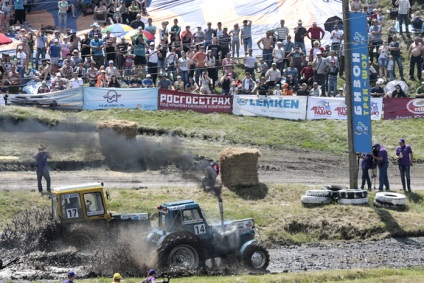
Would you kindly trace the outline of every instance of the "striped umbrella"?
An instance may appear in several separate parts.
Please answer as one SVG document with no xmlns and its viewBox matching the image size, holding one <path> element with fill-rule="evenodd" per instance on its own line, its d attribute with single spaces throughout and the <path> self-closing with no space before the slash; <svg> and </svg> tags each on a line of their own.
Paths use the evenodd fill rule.
<svg viewBox="0 0 424 283">
<path fill-rule="evenodd" d="M 127 40 L 131 40 L 135 37 L 139 35 L 140 33 L 141 32 L 145 41 L 152 40 L 156 39 L 155 38 L 150 32 L 143 30 L 139 29 L 135 29 L 127 32 L 121 35 L 121 39 L 123 37 Z"/>
<path fill-rule="evenodd" d="M 123 24 L 115 24 L 108 26 L 102 30 L 103 35 L 104 34 L 108 31 L 110 31 L 111 35 L 114 35 L 115 37 L 119 37 L 123 35 L 125 33 L 129 31 L 133 30 L 133 28 L 127 25 Z"/>
</svg>

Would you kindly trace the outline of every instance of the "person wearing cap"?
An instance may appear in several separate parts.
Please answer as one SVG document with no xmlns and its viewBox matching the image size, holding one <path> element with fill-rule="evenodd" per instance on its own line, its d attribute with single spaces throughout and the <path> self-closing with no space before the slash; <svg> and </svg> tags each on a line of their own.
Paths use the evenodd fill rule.
<svg viewBox="0 0 424 283">
<path fill-rule="evenodd" d="M 73 76 L 73 69 L 70 63 L 71 63 L 70 60 L 67 60 L 64 64 L 62 68 L 61 67 L 60 72 L 65 79 L 70 80 Z"/>
<path fill-rule="evenodd" d="M 83 63 L 83 59 L 79 56 L 79 51 L 77 50 L 73 50 L 71 54 L 72 54 L 71 59 L 70 57 L 71 66 L 75 68 L 75 67 L 79 65 L 79 63 Z"/>
<path fill-rule="evenodd" d="M 150 269 L 148 273 L 147 278 L 144 279 L 142 283 L 155 283 L 155 279 L 157 275 L 156 271 L 154 269 Z M 209 165 L 208 167 L 210 167 Z"/>
<path fill-rule="evenodd" d="M 372 156 L 377 162 L 379 170 L 379 191 L 383 191 L 383 190 L 385 186 L 386 191 L 390 191 L 390 188 L 387 170 L 388 170 L 389 162 L 388 157 L 388 153 L 386 149 L 378 143 L 375 143 L 373 147 L 373 152 Z"/>
<path fill-rule="evenodd" d="M 71 50 L 74 51 L 79 51 L 79 45 L 81 42 L 80 36 L 79 38 L 77 35 L 77 31 L 75 30 L 71 30 L 70 32 L 69 41 L 71 45 Z"/>
<path fill-rule="evenodd" d="M 375 87 L 373 87 L 370 91 L 370 95 L 373 97 L 384 97 L 385 93 L 384 94 L 384 90 L 381 86 L 379 82 L 376 82 Z"/>
<path fill-rule="evenodd" d="M 266 34 L 266 36 L 261 38 L 257 43 L 258 48 L 262 50 L 262 55 L 264 62 L 269 66 L 267 67 L 271 68 L 273 60 L 272 59 L 272 53 L 274 45 L 273 39 L 271 35 L 273 34 L 269 31 L 267 31 Z"/>
<path fill-rule="evenodd" d="M 173 85 L 172 81 L 167 78 L 166 74 L 161 74 L 161 77 L 157 84 L 157 87 L 160 89 L 171 90 L 175 90 L 173 86 Z"/>
<path fill-rule="evenodd" d="M 336 96 L 334 97 L 345 97 L 344 89 L 341 87 L 338 89 L 338 92 Z"/>
<path fill-rule="evenodd" d="M 241 93 L 244 94 L 252 94 L 252 93 L 256 86 L 256 84 L 251 75 L 250 72 L 245 72 L 245 77 L 242 81 L 241 86 Z"/>
<path fill-rule="evenodd" d="M 48 159 L 52 158 L 50 154 L 46 151 L 46 147 L 42 144 L 41 143 L 38 147 L 38 153 L 34 154 L 33 156 L 34 160 L 35 158 L 36 164 L 37 182 L 38 190 L 41 194 L 43 192 L 42 183 L 42 178 L 44 177 L 46 181 L 47 185 L 47 192 L 50 193 L 51 178 L 50 177 L 48 166 Z"/>
<path fill-rule="evenodd" d="M 331 41 L 331 50 L 333 50 L 337 52 L 338 54 L 340 47 L 341 40 L 343 33 L 343 31 L 339 29 L 338 25 L 336 25 L 335 24 L 334 29 L 331 33 L 330 37 Z"/>
<path fill-rule="evenodd" d="M 113 276 L 113 281 L 114 283 L 118 283 L 121 282 L 121 277 L 120 273 L 115 273 Z"/>
<path fill-rule="evenodd" d="M 111 77 L 112 75 L 116 75 L 118 74 L 118 70 L 114 65 L 114 61 L 110 60 L 109 62 L 108 60 L 108 65 L 105 69 L 107 77 Z"/>
<path fill-rule="evenodd" d="M 61 47 L 59 46 L 59 42 L 57 38 L 53 39 L 53 44 L 51 44 L 48 50 L 48 55 L 50 56 L 50 60 L 52 71 L 52 72 L 56 72 L 58 70 L 59 58 L 60 60 Z"/>
<path fill-rule="evenodd" d="M 285 69 L 284 75 L 286 79 L 286 83 L 290 85 L 293 88 L 297 90 L 298 88 L 299 79 L 298 76 L 299 72 L 297 68 L 295 67 L 295 63 L 292 59 L 292 61 L 290 61 L 290 66 Z"/>
<path fill-rule="evenodd" d="M 148 72 L 151 76 L 154 84 L 156 84 L 158 73 L 158 67 L 159 51 L 155 49 L 155 43 L 153 42 L 151 42 L 149 48 L 146 52 L 147 63 L 148 67 Z"/>
<path fill-rule="evenodd" d="M 279 83 L 281 79 L 281 73 L 279 69 L 277 69 L 277 65 L 276 63 L 272 63 L 272 65 L 270 69 L 266 72 L 265 77 L 267 85 L 271 87 L 274 86 L 276 85 L 274 84 L 279 84 Z"/>
<path fill-rule="evenodd" d="M 243 21 L 243 25 L 241 28 L 241 44 L 243 44 L 245 54 L 247 53 L 248 49 L 252 48 L 252 21 L 250 20 L 245 20 Z"/>
<path fill-rule="evenodd" d="M 294 42 L 295 46 L 297 46 L 301 49 L 304 54 L 306 54 L 305 43 L 304 39 L 307 35 L 307 31 L 305 27 L 301 26 L 303 25 L 303 23 L 301 19 L 299 19 L 297 27 L 294 28 L 294 35 L 295 33 Z"/>
<path fill-rule="evenodd" d="M 193 57 L 193 61 L 196 65 L 195 76 L 195 80 L 196 82 L 200 87 L 201 83 L 199 79 L 204 71 L 205 71 L 206 55 L 204 46 L 199 46 L 199 50 Z"/>
<path fill-rule="evenodd" d="M 27 56 L 23 51 L 23 50 L 22 46 L 18 46 L 16 56 L 17 60 L 16 64 L 17 70 L 19 73 L 22 79 L 21 82 L 22 86 L 25 85 L 25 81 L 24 77 L 26 69 L 25 65 L 26 66 L 25 62 L 27 58 Z"/>
<path fill-rule="evenodd" d="M 76 275 L 73 271 L 69 271 L 67 275 L 68 277 L 68 279 L 62 282 L 65 283 L 74 283 L 74 282 Z"/>
<path fill-rule="evenodd" d="M 396 157 L 398 161 L 398 163 L 400 174 L 401 181 L 403 190 L 406 191 L 406 187 L 410 193 L 411 192 L 410 169 L 413 164 L 413 154 L 412 149 L 410 145 L 406 143 L 404 138 L 400 138 L 402 139 L 399 139 L 399 145 L 396 149 Z M 405 179 L 406 177 L 406 181 L 405 183 Z"/>
<path fill-rule="evenodd" d="M 301 51 L 299 46 L 295 46 L 293 51 L 288 54 L 287 55 L 286 57 L 290 62 L 288 62 L 289 67 L 293 61 L 294 63 L 294 67 L 298 70 L 300 71 L 302 68 L 302 57 L 306 54 Z"/>
<path fill-rule="evenodd" d="M 150 74 L 146 74 L 146 76 L 142 81 L 141 87 L 146 88 L 154 88 L 155 86 L 154 81 L 153 83 L 152 76 Z"/>
<path fill-rule="evenodd" d="M 282 96 L 283 94 L 283 92 L 282 92 L 280 84 L 276 84 L 274 90 L 272 94 L 276 96 Z"/>
<path fill-rule="evenodd" d="M 173 85 L 175 90 L 175 91 L 184 92 L 185 90 L 185 84 L 180 75 L 178 75 L 176 80 L 175 81 Z"/>
<path fill-rule="evenodd" d="M 323 53 L 324 52 L 324 48 L 320 46 L 320 42 L 318 41 L 314 41 L 310 50 L 309 57 L 309 61 L 312 62 L 317 56 L 315 55 L 319 52 Z"/>
<path fill-rule="evenodd" d="M 78 72 L 74 70 L 72 79 L 70 79 L 69 84 L 70 88 L 73 89 L 78 88 L 83 86 L 84 84 L 83 79 L 78 76 Z"/>
<path fill-rule="evenodd" d="M 317 22 L 313 21 L 312 26 L 307 30 L 307 34 L 306 35 L 311 41 L 311 46 L 314 46 L 316 40 L 319 44 L 323 38 L 325 34 L 325 32 L 322 28 L 317 25 Z"/>
<path fill-rule="evenodd" d="M 283 71 L 285 55 L 285 51 L 282 45 L 282 41 L 278 41 L 272 52 L 272 56 L 274 61 L 277 65 L 277 69 L 281 70 L 279 71 L 281 72 Z"/>
<path fill-rule="evenodd" d="M 321 88 L 316 81 L 315 83 L 314 81 L 312 88 L 310 90 L 309 94 L 310 96 L 321 97 L 322 95 Z"/>
<path fill-rule="evenodd" d="M 329 98 L 331 96 L 335 97 L 337 94 L 337 84 L 338 72 L 339 70 L 336 64 L 335 60 L 331 60 L 330 63 L 330 65 L 327 71 L 327 89 Z"/>
</svg>

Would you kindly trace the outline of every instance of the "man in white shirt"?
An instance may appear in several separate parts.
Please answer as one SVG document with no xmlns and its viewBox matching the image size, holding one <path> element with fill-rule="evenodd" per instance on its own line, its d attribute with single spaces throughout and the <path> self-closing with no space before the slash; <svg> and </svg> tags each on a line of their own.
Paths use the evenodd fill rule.
<svg viewBox="0 0 424 283">
<path fill-rule="evenodd" d="M 256 81 L 255 74 L 256 69 L 257 67 L 257 63 L 256 59 L 252 54 L 253 51 L 252 48 L 249 48 L 248 51 L 248 55 L 247 53 L 244 60 L 245 62 L 245 71 L 250 73 L 253 80 Z"/>
<path fill-rule="evenodd" d="M 21 81 L 22 88 L 25 84 L 25 80 L 24 77 L 26 69 L 25 68 L 25 62 L 27 57 L 23 50 L 22 46 L 19 46 L 16 54 L 17 62 L 17 71 L 21 76 L 22 80 Z"/>
<path fill-rule="evenodd" d="M 73 89 L 78 88 L 84 85 L 82 78 L 79 78 L 78 76 L 78 72 L 73 72 L 73 77 L 74 78 L 70 79 L 69 84 L 70 88 Z"/>
<path fill-rule="evenodd" d="M 271 69 L 268 70 L 265 75 L 266 83 L 269 86 L 274 86 L 280 82 L 281 78 L 281 74 L 280 70 L 277 69 L 277 65 L 276 63 L 272 63 L 272 65 Z"/>
<path fill-rule="evenodd" d="M 285 50 L 284 49 L 281 41 L 279 41 L 278 40 L 277 45 L 273 50 L 272 54 L 274 62 L 277 64 L 277 69 L 281 72 L 283 71 L 285 54 Z"/>
<path fill-rule="evenodd" d="M 343 31 L 339 29 L 337 25 L 335 25 L 330 37 L 332 43 L 331 46 L 331 50 L 337 51 L 335 52 L 338 53 L 340 48 L 341 41 L 343 33 Z"/>
</svg>

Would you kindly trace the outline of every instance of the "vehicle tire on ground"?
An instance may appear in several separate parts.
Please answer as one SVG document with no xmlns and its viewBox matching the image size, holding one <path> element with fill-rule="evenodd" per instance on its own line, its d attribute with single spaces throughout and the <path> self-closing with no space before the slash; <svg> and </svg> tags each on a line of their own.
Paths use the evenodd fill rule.
<svg viewBox="0 0 424 283">
<path fill-rule="evenodd" d="M 367 198 L 368 196 L 368 192 L 365 190 L 359 189 L 361 190 L 339 190 L 338 193 L 338 197 L 341 199 L 356 199 Z"/>
<path fill-rule="evenodd" d="M 332 197 L 324 197 L 310 196 L 304 195 L 302 196 L 301 197 L 301 201 L 303 204 L 310 205 L 324 204 L 328 204 L 332 202 Z"/>
<path fill-rule="evenodd" d="M 330 190 L 307 190 L 306 192 L 306 196 L 325 197 L 332 197 L 332 191 Z"/>
<path fill-rule="evenodd" d="M 375 200 L 376 200 L 383 203 L 387 203 L 395 205 L 406 205 L 406 199 L 405 195 L 397 193 L 389 192 L 378 192 L 377 194 L 376 192 Z"/>
<path fill-rule="evenodd" d="M 339 198 L 338 200 L 338 204 L 343 205 L 368 205 L 368 197 L 364 197 L 366 198 L 350 198 L 352 199 L 346 198 Z"/>
<path fill-rule="evenodd" d="M 266 248 L 257 243 L 253 243 L 248 246 L 247 246 L 243 252 L 242 257 L 241 259 L 244 266 L 244 267 L 254 271 L 265 271 L 268 266 L 270 261 L 270 257 L 268 252 Z"/>
<path fill-rule="evenodd" d="M 396 205 L 389 203 L 382 202 L 375 200 L 374 199 L 374 204 L 373 202 L 374 207 L 381 208 L 391 209 L 392 210 L 405 211 L 407 210 L 407 206 L 405 205 Z"/>
<path fill-rule="evenodd" d="M 201 250 L 198 238 L 194 235 L 190 233 L 186 232 L 179 232 L 175 233 L 172 233 L 165 238 L 162 244 L 157 250 L 158 258 L 158 263 L 159 269 L 163 270 L 176 269 L 196 270 L 199 268 L 203 267 L 205 262 L 203 253 Z"/>
<path fill-rule="evenodd" d="M 323 190 L 327 190 L 332 191 L 332 197 L 334 198 L 338 197 L 338 191 L 343 190 L 347 190 L 348 188 L 344 186 L 336 185 L 326 185 L 328 186 L 324 186 L 320 189 Z"/>
</svg>

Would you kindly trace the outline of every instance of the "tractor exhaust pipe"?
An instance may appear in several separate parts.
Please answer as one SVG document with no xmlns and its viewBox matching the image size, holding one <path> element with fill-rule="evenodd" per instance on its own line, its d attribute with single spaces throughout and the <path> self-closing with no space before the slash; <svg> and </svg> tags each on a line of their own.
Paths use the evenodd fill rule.
<svg viewBox="0 0 424 283">
<path fill-rule="evenodd" d="M 223 233 L 225 232 L 224 221 L 224 217 L 223 202 L 221 196 L 218 196 L 219 207 L 221 222 L 221 232 Z"/>
</svg>

